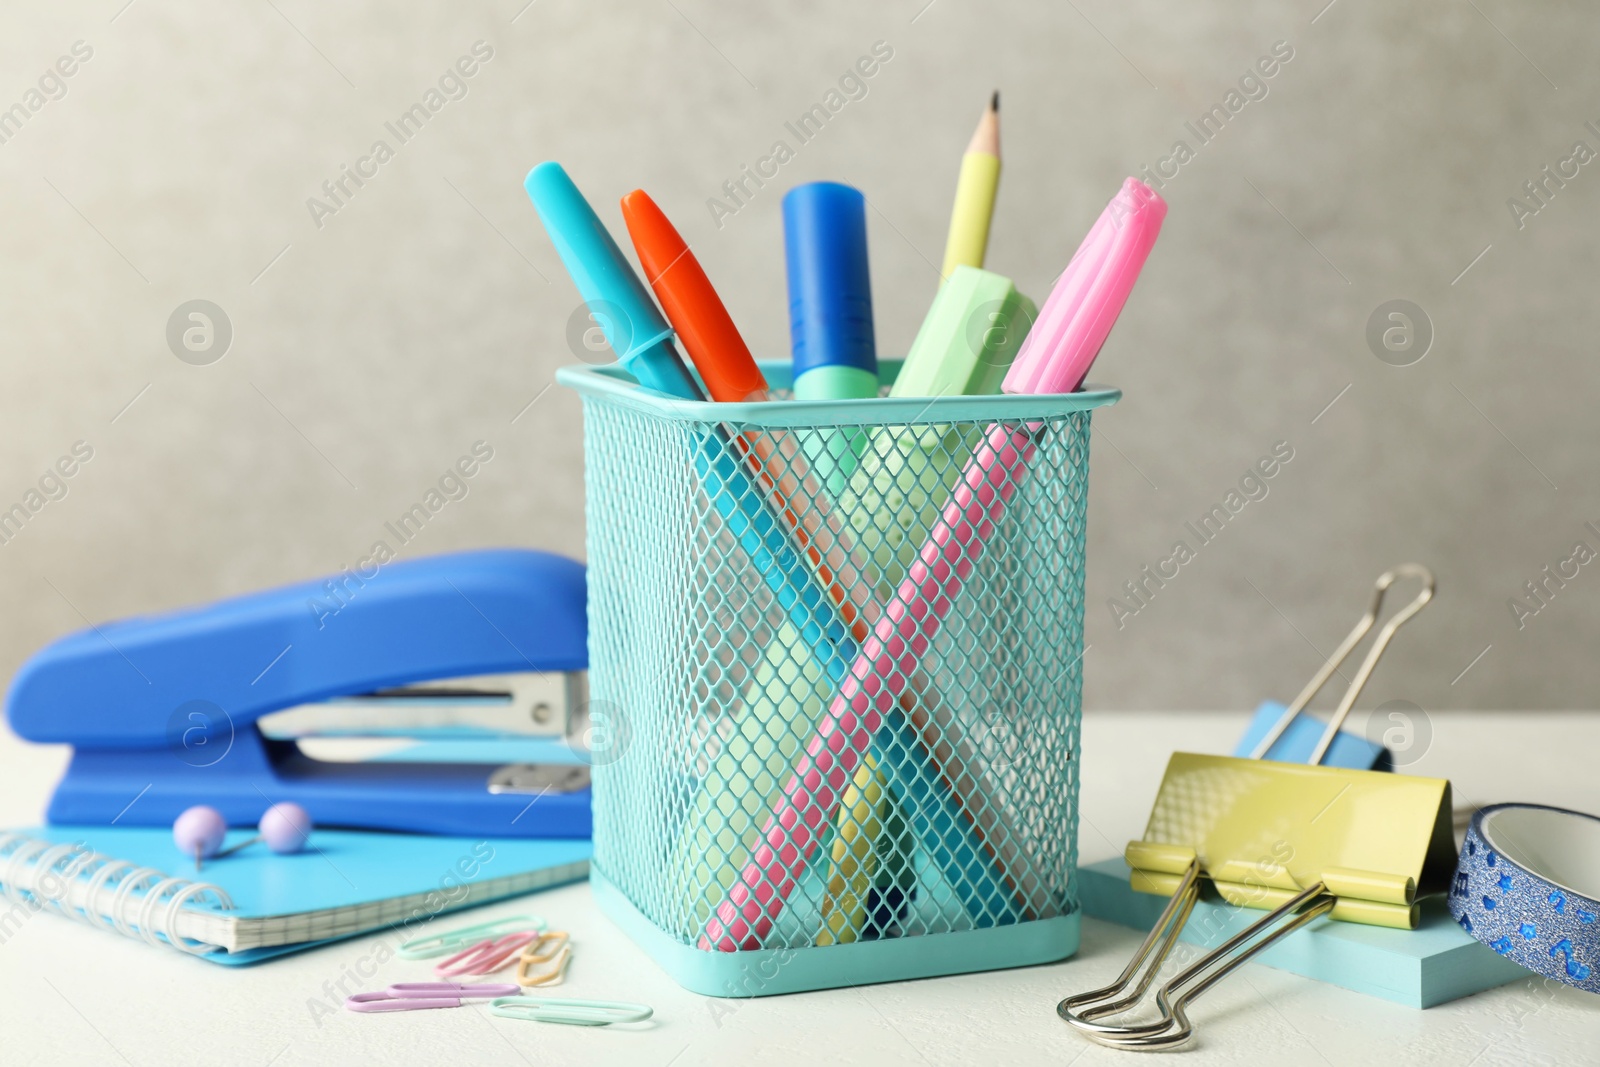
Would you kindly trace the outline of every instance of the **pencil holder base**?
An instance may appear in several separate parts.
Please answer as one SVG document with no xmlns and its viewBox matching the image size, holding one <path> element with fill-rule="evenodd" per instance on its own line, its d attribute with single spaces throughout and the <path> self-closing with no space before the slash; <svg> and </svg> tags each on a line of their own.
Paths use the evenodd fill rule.
<svg viewBox="0 0 1600 1067">
<path fill-rule="evenodd" d="M 659 929 L 595 866 L 591 864 L 590 882 L 600 909 L 680 985 L 692 992 L 719 998 L 758 997 L 1028 966 L 1060 961 L 1075 954 L 1080 942 L 1080 915 L 1076 913 L 993 928 L 818 947 L 717 952 L 686 945 Z"/>
</svg>

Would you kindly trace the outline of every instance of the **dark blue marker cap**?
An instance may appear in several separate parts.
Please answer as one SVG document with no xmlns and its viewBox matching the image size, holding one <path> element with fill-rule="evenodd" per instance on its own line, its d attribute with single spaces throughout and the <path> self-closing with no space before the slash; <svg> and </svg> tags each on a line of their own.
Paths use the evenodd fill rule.
<svg viewBox="0 0 1600 1067">
<path fill-rule="evenodd" d="M 848 185 L 817 181 L 792 188 L 782 199 L 794 377 L 825 366 L 857 368 L 875 377 L 877 373 L 863 194 Z"/>
</svg>

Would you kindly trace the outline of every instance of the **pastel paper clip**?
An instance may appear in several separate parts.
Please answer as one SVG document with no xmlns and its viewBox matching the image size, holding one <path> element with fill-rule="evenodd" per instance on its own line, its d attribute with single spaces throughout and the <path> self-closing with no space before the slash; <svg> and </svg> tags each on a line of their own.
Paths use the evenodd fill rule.
<svg viewBox="0 0 1600 1067">
<path fill-rule="evenodd" d="M 561 983 L 572 955 L 568 934 L 560 931 L 551 931 L 544 934 L 523 949 L 516 972 L 516 982 L 523 987 L 550 986 Z"/>
<path fill-rule="evenodd" d="M 540 936 L 538 931 L 524 930 L 493 939 L 481 941 L 442 961 L 434 967 L 434 973 L 442 978 L 491 974 L 507 966 L 525 945 L 536 941 Z"/>
<path fill-rule="evenodd" d="M 645 1021 L 652 1017 L 654 1009 L 640 1004 L 556 998 L 541 998 L 522 996 L 498 998 L 491 1003 L 491 1013 L 498 1016 L 520 1020 L 586 1026 L 600 1026 Z"/>
<path fill-rule="evenodd" d="M 1158 235 L 1167 210 L 1166 202 L 1145 184 L 1130 176 L 1106 207 L 1056 283 L 1015 358 L 1002 386 L 1005 393 L 1056 394 L 1077 391 L 1123 308 Z"/>
<path fill-rule="evenodd" d="M 503 997 L 518 990 L 518 986 L 505 984 L 464 985 L 456 983 L 441 982 L 437 983 L 397 983 L 384 990 L 354 994 L 346 999 L 345 1006 L 350 1011 L 365 1013 L 392 1012 L 457 1007 L 469 999 L 483 999 Z"/>
<path fill-rule="evenodd" d="M 547 925 L 544 919 L 529 915 L 515 915 L 405 942 L 399 948 L 397 953 L 402 959 L 423 960 L 459 952 L 463 949 L 486 940 L 493 940 L 509 933 L 544 930 Z"/>
</svg>

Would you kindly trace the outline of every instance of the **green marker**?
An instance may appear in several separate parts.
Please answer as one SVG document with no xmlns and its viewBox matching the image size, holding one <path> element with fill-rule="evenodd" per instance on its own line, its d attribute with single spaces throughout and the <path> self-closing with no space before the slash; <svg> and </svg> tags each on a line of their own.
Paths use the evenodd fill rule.
<svg viewBox="0 0 1600 1067">
<path fill-rule="evenodd" d="M 947 426 L 887 427 L 875 432 L 851 476 L 838 511 L 847 517 L 858 545 L 870 546 L 871 562 L 881 584 L 877 595 L 885 601 L 902 579 L 940 514 L 963 465 L 950 459 L 972 455 L 983 430 L 968 431 L 973 440 L 963 441 Z M 929 397 L 996 394 L 1036 315 L 1036 306 L 1002 275 L 965 265 L 956 267 L 938 293 L 890 391 L 892 397 Z M 888 930 L 907 903 L 915 875 L 911 868 L 912 843 L 900 813 L 891 811 L 880 853 L 869 924 Z"/>
<path fill-rule="evenodd" d="M 934 424 L 910 427 L 885 427 L 874 432 L 854 471 L 838 511 L 848 517 L 858 542 L 871 545 L 872 562 L 881 582 L 879 595 L 885 597 L 901 580 L 947 500 L 963 464 L 950 458 L 970 456 L 983 434 L 982 426 L 967 429 L 971 441 L 961 441 L 949 426 Z M 1036 315 L 1036 305 L 1003 276 L 977 268 L 960 265 L 941 288 L 890 391 L 892 397 L 929 397 L 996 394 Z"/>
<path fill-rule="evenodd" d="M 1036 306 L 1004 276 L 970 266 L 958 266 L 939 292 L 917 335 L 889 395 L 897 397 L 928 397 L 999 394 L 1002 380 L 1037 314 Z"/>
</svg>

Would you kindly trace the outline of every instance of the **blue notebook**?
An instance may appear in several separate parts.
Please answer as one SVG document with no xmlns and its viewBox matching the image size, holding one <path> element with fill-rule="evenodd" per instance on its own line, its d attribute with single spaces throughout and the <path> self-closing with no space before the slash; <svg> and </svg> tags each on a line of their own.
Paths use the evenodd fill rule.
<svg viewBox="0 0 1600 1067">
<path fill-rule="evenodd" d="M 592 849 L 590 840 L 468 838 L 318 829 L 305 852 L 279 856 L 260 844 L 205 864 L 199 875 L 174 844 L 169 830 L 163 828 L 50 826 L 0 835 L 0 895 L 34 911 L 49 911 L 228 965 L 247 964 L 351 936 L 392 927 L 403 940 L 423 935 L 430 919 L 460 909 L 586 878 Z M 230 833 L 224 847 L 254 836 L 243 830 Z"/>
</svg>

